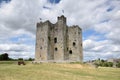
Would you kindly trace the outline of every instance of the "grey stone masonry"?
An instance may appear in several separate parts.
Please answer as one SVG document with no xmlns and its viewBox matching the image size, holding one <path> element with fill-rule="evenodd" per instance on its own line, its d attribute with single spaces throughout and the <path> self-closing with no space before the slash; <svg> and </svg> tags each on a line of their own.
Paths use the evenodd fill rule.
<svg viewBox="0 0 120 80">
<path fill-rule="evenodd" d="M 82 47 L 82 31 L 80 27 L 76 25 L 71 26 L 67 26 L 66 21 L 66 16 L 65 18 L 62 14 L 62 16 L 58 17 L 58 21 L 54 24 L 53 24 L 49 21 L 48 21 L 37 23 L 36 36 L 35 54 L 35 62 L 68 62 L 66 61 L 71 62 L 82 62 L 83 58 Z"/>
</svg>

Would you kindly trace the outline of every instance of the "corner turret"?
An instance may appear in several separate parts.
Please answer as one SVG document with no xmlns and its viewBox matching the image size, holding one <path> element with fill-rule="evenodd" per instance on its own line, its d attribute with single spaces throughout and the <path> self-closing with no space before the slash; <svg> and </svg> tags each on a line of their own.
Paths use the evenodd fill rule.
<svg viewBox="0 0 120 80">
<path fill-rule="evenodd" d="M 58 17 L 58 22 L 60 21 L 64 21 L 62 22 L 66 23 L 66 17 L 63 16 L 65 15 L 60 15 L 62 16 Z"/>
</svg>

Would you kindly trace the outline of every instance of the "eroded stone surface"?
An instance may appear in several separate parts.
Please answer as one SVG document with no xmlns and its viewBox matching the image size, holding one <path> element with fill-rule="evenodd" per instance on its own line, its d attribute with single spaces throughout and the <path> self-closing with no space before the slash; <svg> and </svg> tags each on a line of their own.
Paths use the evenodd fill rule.
<svg viewBox="0 0 120 80">
<path fill-rule="evenodd" d="M 35 61 L 42 62 L 47 62 L 51 61 L 56 62 L 73 61 L 77 61 L 82 62 L 83 57 L 82 48 L 82 31 L 80 27 L 76 25 L 72 26 L 67 26 L 66 21 L 66 16 L 65 18 L 62 14 L 62 16 L 58 17 L 58 21 L 54 24 L 53 24 L 50 22 L 49 21 L 37 23 L 36 40 L 35 57 Z"/>
</svg>

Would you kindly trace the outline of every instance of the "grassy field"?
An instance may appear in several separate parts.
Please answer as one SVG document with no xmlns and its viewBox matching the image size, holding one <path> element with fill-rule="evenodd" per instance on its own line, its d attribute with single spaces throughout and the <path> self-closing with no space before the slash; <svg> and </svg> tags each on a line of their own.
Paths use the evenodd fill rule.
<svg viewBox="0 0 120 80">
<path fill-rule="evenodd" d="M 85 64 L 66 64 L 50 63 L 45 63 L 37 64 L 27 63 L 27 65 L 23 66 L 24 65 L 20 66 L 19 65 L 18 67 L 17 62 L 0 62 L 0 80 L 120 80 L 120 68 L 100 68 L 102 67 L 97 68 L 91 67 Z"/>
</svg>

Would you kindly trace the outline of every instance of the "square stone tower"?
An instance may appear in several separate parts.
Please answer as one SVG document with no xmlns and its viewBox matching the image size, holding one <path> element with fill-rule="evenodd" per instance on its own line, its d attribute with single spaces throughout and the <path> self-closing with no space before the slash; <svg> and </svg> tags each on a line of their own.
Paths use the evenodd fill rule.
<svg viewBox="0 0 120 80">
<path fill-rule="evenodd" d="M 83 57 L 82 48 L 82 31 L 80 27 L 78 26 L 70 26 L 72 27 L 67 26 L 66 21 L 66 16 L 65 18 L 62 14 L 62 16 L 58 17 L 58 21 L 54 24 L 52 24 L 52 23 L 48 21 L 37 23 L 36 38 L 35 56 L 35 62 L 75 62 L 77 61 L 82 62 Z"/>
</svg>

